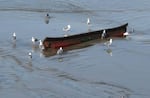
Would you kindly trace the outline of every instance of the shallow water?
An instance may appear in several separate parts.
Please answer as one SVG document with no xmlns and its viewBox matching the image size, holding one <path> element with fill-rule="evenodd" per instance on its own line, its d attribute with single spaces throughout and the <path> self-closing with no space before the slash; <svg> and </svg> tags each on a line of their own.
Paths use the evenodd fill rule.
<svg viewBox="0 0 150 98">
<path fill-rule="evenodd" d="M 150 0 L 134 0 L 130 1 L 116 0 L 112 2 L 108 0 L 85 0 L 67 0 L 69 1 L 61 0 L 23 0 L 0 0 L 0 28 L 1 26 L 0 35 L 0 74 L 0 94 L 1 98 L 11 98 L 15 97 L 30 98 L 123 98 L 141 98 L 150 98 L 150 85 L 149 87 L 150 80 L 149 76 L 150 72 L 149 70 L 150 44 L 150 36 L 149 32 L 150 28 L 149 14 L 150 10 Z M 42 54 L 37 44 L 34 47 L 31 42 L 31 37 L 33 36 L 43 40 L 47 36 L 62 36 L 66 33 L 62 31 L 63 27 L 69 24 L 72 26 L 69 35 L 88 31 L 89 28 L 87 27 L 86 22 L 87 17 L 90 17 L 92 26 L 90 26 L 90 30 L 96 30 L 101 28 L 105 28 L 118 26 L 127 22 L 129 23 L 128 31 L 134 29 L 134 32 L 124 39 L 113 39 L 113 43 L 109 49 L 101 42 L 88 47 L 68 51 L 60 57 L 61 56 L 56 55 L 48 57 Z M 48 24 L 46 24 L 44 18 L 48 12 L 51 17 Z M 17 38 L 15 42 L 12 38 L 12 32 L 16 32 Z M 28 56 L 28 52 L 32 52 L 33 57 L 31 60 Z"/>
</svg>

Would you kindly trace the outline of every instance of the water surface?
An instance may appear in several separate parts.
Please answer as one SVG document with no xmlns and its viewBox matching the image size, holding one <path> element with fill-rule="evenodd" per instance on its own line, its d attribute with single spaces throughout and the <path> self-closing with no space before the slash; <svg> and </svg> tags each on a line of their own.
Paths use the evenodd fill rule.
<svg viewBox="0 0 150 98">
<path fill-rule="evenodd" d="M 0 97 L 5 98 L 19 97 L 26 98 L 120 98 L 124 95 L 124 98 L 150 98 L 150 85 L 149 87 L 150 80 L 149 76 L 150 72 L 149 70 L 150 44 L 150 36 L 149 32 L 150 28 L 149 14 L 150 10 L 150 0 L 131 0 L 133 1 L 114 0 L 111 3 L 110 0 L 72 0 L 64 1 L 66 0 L 4 0 L 0 0 L 0 28 L 1 26 L 0 35 L 0 74 Z M 125 23 L 129 22 L 129 30 L 134 29 L 134 32 L 128 37 L 124 39 L 113 39 L 113 43 L 109 49 L 101 42 L 85 48 L 72 50 L 61 56 L 56 55 L 48 57 L 45 57 L 37 46 L 33 46 L 31 42 L 31 37 L 33 36 L 43 40 L 47 36 L 62 36 L 66 33 L 62 31 L 63 27 L 69 24 L 71 25 L 71 30 L 68 34 L 75 34 L 85 32 L 89 30 L 86 24 L 86 20 L 89 16 L 92 25 L 89 29 L 93 30 L 118 26 Z M 48 12 L 51 17 L 48 24 L 46 24 L 44 18 Z M 12 40 L 12 32 L 16 32 L 17 37 L 16 41 Z M 28 53 L 32 51 L 33 59 L 28 59 Z"/>
</svg>

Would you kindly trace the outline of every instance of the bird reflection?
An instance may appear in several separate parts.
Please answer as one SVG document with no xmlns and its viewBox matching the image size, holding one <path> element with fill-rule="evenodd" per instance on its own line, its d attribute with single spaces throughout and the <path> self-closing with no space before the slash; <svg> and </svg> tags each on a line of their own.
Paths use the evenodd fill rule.
<svg viewBox="0 0 150 98">
<path fill-rule="evenodd" d="M 63 57 L 59 57 L 58 60 L 59 62 L 63 62 Z"/>
<path fill-rule="evenodd" d="M 32 65 L 32 61 L 29 61 L 27 64 L 30 69 L 31 69 Z"/>
<path fill-rule="evenodd" d="M 105 50 L 106 52 L 107 53 L 111 56 L 113 56 L 112 52 L 113 51 L 109 48 Z"/>
<path fill-rule="evenodd" d="M 35 45 L 32 45 L 32 52 L 34 52 L 38 51 L 39 47 Z"/>
<path fill-rule="evenodd" d="M 12 43 L 12 47 L 15 48 L 16 48 L 16 39 L 13 39 Z"/>
<path fill-rule="evenodd" d="M 27 64 L 23 66 L 24 68 L 31 72 L 33 71 L 32 63 L 31 59 L 30 61 L 26 63 Z"/>
</svg>

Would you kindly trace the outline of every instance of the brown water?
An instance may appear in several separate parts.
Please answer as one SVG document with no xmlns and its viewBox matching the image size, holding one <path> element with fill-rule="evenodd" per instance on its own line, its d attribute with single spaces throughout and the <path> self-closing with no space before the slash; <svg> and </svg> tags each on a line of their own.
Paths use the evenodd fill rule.
<svg viewBox="0 0 150 98">
<path fill-rule="evenodd" d="M 27 1 L 19 0 L 0 0 L 0 40 L 0 98 L 20 98 L 18 97 L 27 98 L 150 98 L 150 85 L 149 87 L 150 80 L 149 73 L 150 75 L 149 67 L 150 63 L 149 59 L 150 55 L 150 36 L 149 32 L 150 28 L 149 14 L 150 10 L 150 1 L 146 0 L 133 0 L 131 1 L 115 0 L 111 3 L 110 0 L 95 0 L 91 1 L 77 0 L 75 1 L 71 0 L 67 1 L 63 0 L 25 0 Z M 128 29 L 131 30 L 134 28 L 134 32 L 124 39 L 113 39 L 113 43 L 109 48 L 104 45 L 104 42 L 96 43 L 94 45 L 87 47 L 68 51 L 61 56 L 57 55 L 46 57 L 40 50 L 37 43 L 34 47 L 31 41 L 32 36 L 43 40 L 47 36 L 62 36 L 66 33 L 62 31 L 63 27 L 69 24 L 71 25 L 71 30 L 69 34 L 73 34 L 85 32 L 89 29 L 86 24 L 87 17 L 90 17 L 92 26 L 89 28 L 92 30 L 118 26 L 127 22 L 129 23 Z M 48 24 L 46 24 L 44 18 L 48 12 L 51 17 Z M 12 32 L 16 32 L 17 37 L 16 41 L 12 40 Z M 32 51 L 33 59 L 28 59 L 28 53 Z"/>
</svg>

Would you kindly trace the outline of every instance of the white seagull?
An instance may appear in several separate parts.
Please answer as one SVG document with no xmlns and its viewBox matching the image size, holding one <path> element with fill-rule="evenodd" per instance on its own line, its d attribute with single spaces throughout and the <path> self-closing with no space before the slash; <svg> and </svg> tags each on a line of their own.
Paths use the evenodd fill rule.
<svg viewBox="0 0 150 98">
<path fill-rule="evenodd" d="M 43 50 L 44 48 L 42 41 L 43 40 L 39 40 L 39 48 Z"/>
<path fill-rule="evenodd" d="M 31 60 L 32 57 L 32 53 L 30 52 L 29 51 L 28 55 Z"/>
<path fill-rule="evenodd" d="M 89 26 L 91 23 L 89 18 L 87 18 L 87 25 Z"/>
<path fill-rule="evenodd" d="M 63 28 L 63 31 L 67 31 L 66 32 L 70 30 L 71 29 L 71 25 L 67 25 L 67 26 Z"/>
<path fill-rule="evenodd" d="M 37 43 L 38 39 L 33 37 L 32 38 L 31 40 L 34 45 L 36 41 Z"/>
<path fill-rule="evenodd" d="M 124 35 L 125 37 L 129 35 L 129 34 L 130 33 L 127 32 L 123 33 L 123 37 Z"/>
<path fill-rule="evenodd" d="M 43 46 L 42 40 L 39 40 L 39 46 Z"/>
<path fill-rule="evenodd" d="M 16 33 L 14 31 L 13 36 L 14 41 L 16 38 Z"/>
<path fill-rule="evenodd" d="M 101 39 L 104 39 L 106 35 L 106 30 L 103 30 L 103 33 L 101 35 Z"/>
<path fill-rule="evenodd" d="M 110 37 L 109 41 L 105 42 L 104 44 L 108 46 L 109 47 L 112 43 L 112 39 Z"/>
<path fill-rule="evenodd" d="M 63 48 L 61 46 L 57 51 L 58 56 L 59 55 L 63 53 Z"/>
<path fill-rule="evenodd" d="M 51 18 L 48 13 L 47 13 L 45 17 L 45 23 L 48 24 L 49 22 L 50 17 Z"/>
</svg>

